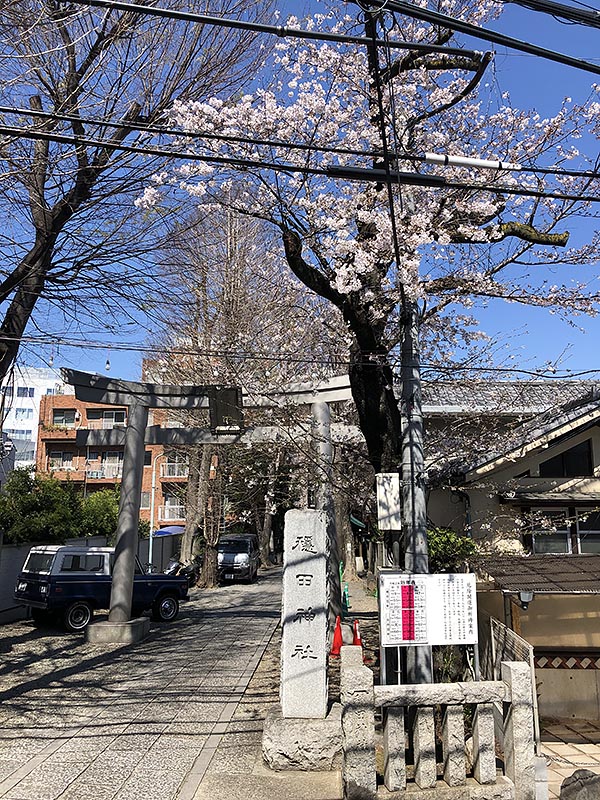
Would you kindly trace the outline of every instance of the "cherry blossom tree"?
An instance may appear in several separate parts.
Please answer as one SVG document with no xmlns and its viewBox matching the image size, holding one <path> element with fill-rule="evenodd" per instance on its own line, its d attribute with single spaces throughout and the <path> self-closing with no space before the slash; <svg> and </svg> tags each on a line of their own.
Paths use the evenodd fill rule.
<svg viewBox="0 0 600 800">
<path fill-rule="evenodd" d="M 452 358 L 470 358 L 477 349 L 476 306 L 492 298 L 544 308 L 567 317 L 597 313 L 597 295 L 576 270 L 598 257 L 600 239 L 597 234 L 583 244 L 569 245 L 569 219 L 591 212 L 589 204 L 578 198 L 598 187 L 594 178 L 566 173 L 563 168 L 590 167 L 575 145 L 597 126 L 596 104 L 579 105 L 566 98 L 556 116 L 543 118 L 533 110 L 514 108 L 509 96 L 484 81 L 493 60 L 491 54 L 443 48 L 454 43 L 452 32 L 384 12 L 359 18 L 333 9 L 304 23 L 313 30 L 366 35 L 371 45 L 285 39 L 266 60 L 258 88 L 248 95 L 216 96 L 204 101 L 174 104 L 171 121 L 194 138 L 182 137 L 175 143 L 197 153 L 200 160 L 158 175 L 137 202 L 141 208 L 168 204 L 167 193 L 186 191 L 195 203 L 220 203 L 271 224 L 278 232 L 288 266 L 303 284 L 338 310 L 351 338 L 349 375 L 356 407 L 374 470 L 396 469 L 400 459 L 401 417 L 392 385 L 408 312 L 415 309 L 431 356 L 448 365 Z M 426 152 L 481 158 L 522 165 L 530 170 L 483 173 L 474 168 L 426 166 L 422 159 Z M 498 5 L 485 0 L 447 1 L 445 11 L 480 23 L 497 13 Z M 416 177 L 391 183 L 384 175 L 387 170 Z M 429 46 L 423 52 L 393 46 L 412 41 Z M 424 186 L 434 175 L 443 176 L 451 185 Z M 540 166 L 564 171 L 550 176 L 534 170 Z M 365 171 L 378 169 L 381 181 L 371 181 Z M 364 180 L 343 179 L 358 168 Z M 387 39 L 390 47 L 376 48 L 373 39 Z M 549 189 L 568 198 L 538 196 Z"/>
</svg>

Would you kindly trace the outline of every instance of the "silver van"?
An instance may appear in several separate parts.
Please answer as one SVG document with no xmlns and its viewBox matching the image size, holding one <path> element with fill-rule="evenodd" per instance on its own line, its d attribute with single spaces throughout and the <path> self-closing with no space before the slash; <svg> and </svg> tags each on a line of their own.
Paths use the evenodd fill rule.
<svg viewBox="0 0 600 800">
<path fill-rule="evenodd" d="M 257 579 L 260 557 L 258 538 L 254 535 L 223 536 L 218 543 L 218 577 L 220 581 L 244 580 L 250 583 Z"/>
</svg>

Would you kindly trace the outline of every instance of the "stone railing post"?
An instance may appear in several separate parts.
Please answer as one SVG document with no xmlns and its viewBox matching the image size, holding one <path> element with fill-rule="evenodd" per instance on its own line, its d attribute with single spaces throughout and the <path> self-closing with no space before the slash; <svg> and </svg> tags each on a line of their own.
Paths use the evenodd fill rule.
<svg viewBox="0 0 600 800">
<path fill-rule="evenodd" d="M 442 736 L 444 763 L 444 780 L 451 786 L 458 786 L 466 784 L 464 709 L 463 705 L 446 705 L 444 712 L 442 726 Z"/>
<path fill-rule="evenodd" d="M 533 709 L 533 689 L 530 666 L 524 662 L 502 662 L 502 679 L 508 686 L 511 697 L 510 702 L 504 704 L 504 750 L 506 774 L 513 782 L 515 787 L 515 800 L 535 800 L 535 747 Z"/>
<path fill-rule="evenodd" d="M 376 793 L 375 736 L 373 674 L 362 662 L 362 648 L 354 646 L 343 646 L 341 650 L 341 678 L 340 691 L 342 710 L 342 775 L 345 797 L 352 785 Z"/>
</svg>

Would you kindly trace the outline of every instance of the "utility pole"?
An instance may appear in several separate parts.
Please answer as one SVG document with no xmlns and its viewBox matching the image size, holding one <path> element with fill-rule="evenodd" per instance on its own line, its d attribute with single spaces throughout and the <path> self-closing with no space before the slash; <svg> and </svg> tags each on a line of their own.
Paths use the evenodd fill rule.
<svg viewBox="0 0 600 800">
<path fill-rule="evenodd" d="M 332 489 L 333 465 L 333 455 L 331 439 L 331 422 L 330 407 L 327 403 L 316 402 L 311 407 L 313 426 L 313 436 L 316 441 L 317 467 L 317 479 L 315 505 L 318 510 L 326 511 L 327 517 L 327 578 L 329 590 L 329 627 L 334 628 L 336 616 L 341 615 L 341 585 L 339 569 L 339 556 Z"/>
<path fill-rule="evenodd" d="M 405 569 L 410 573 L 429 573 L 426 518 L 425 477 L 419 340 L 419 310 L 415 301 L 408 301 L 405 306 L 403 322 L 403 337 L 401 351 L 401 378 L 402 452 L 401 477 L 402 507 L 405 553 Z M 431 683 L 433 678 L 431 646 L 411 646 L 407 650 L 407 679 L 409 683 Z"/>
<path fill-rule="evenodd" d="M 426 522 L 426 508 L 424 478 L 423 431 L 419 342 L 419 310 L 416 301 L 408 298 L 401 286 L 402 301 L 400 322 L 402 327 L 401 366 L 401 463 L 400 474 L 402 509 L 402 530 L 405 554 L 404 567 L 410 573 L 429 573 Z M 382 164 L 387 175 L 392 169 L 388 152 L 386 125 L 383 106 L 382 83 L 377 44 L 377 24 L 376 11 L 372 13 L 368 9 L 365 13 L 365 30 L 372 43 L 368 48 L 369 65 L 377 102 L 372 100 L 372 122 L 379 128 L 382 144 L 382 155 L 379 164 L 374 163 L 374 168 Z M 409 683 L 432 683 L 432 659 L 430 646 L 413 646 L 406 649 L 406 676 Z M 394 253 L 398 269 L 400 266 L 400 252 L 394 214 L 394 199 L 391 183 L 387 182 L 388 199 L 394 240 Z M 395 567 L 400 567 L 399 558 L 392 543 Z"/>
</svg>

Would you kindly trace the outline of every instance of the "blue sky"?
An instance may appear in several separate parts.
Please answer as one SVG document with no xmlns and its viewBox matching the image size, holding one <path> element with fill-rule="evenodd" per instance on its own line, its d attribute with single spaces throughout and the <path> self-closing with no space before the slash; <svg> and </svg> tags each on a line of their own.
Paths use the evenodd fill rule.
<svg viewBox="0 0 600 800">
<path fill-rule="evenodd" d="M 505 352 L 515 355 L 514 361 L 525 369 L 533 369 L 546 363 L 557 363 L 560 369 L 574 371 L 596 369 L 600 376 L 600 357 L 597 343 L 600 336 L 600 319 L 580 317 L 567 324 L 544 310 L 519 307 L 498 302 L 479 315 L 484 329 L 492 336 L 507 337 Z M 493 45 L 489 46 L 494 48 L 497 79 L 501 88 L 509 91 L 514 105 L 525 108 L 535 108 L 542 116 L 557 113 L 564 96 L 583 103 L 589 97 L 594 82 L 600 84 L 600 76 Z M 548 15 L 521 8 L 513 4 L 506 4 L 501 19 L 491 27 L 508 35 L 599 64 L 598 49 L 600 33 L 597 29 L 562 24 Z M 572 241 L 590 238 L 597 226 L 597 220 L 582 220 L 572 231 Z M 577 142 L 578 147 L 593 158 L 598 155 L 598 141 Z M 583 272 L 588 278 L 598 275 L 598 265 L 591 265 Z"/>
<path fill-rule="evenodd" d="M 600 377 L 600 355 L 595 354 L 600 333 L 600 319 L 579 318 L 575 321 L 577 328 L 544 311 L 493 302 L 480 316 L 483 329 L 493 337 L 506 338 L 504 350 L 513 357 L 514 365 L 532 370 L 545 364 L 558 362 L 559 369 L 574 371 L 596 369 Z M 495 75 L 500 89 L 509 91 L 514 104 L 519 107 L 537 109 L 543 116 L 555 113 L 566 95 L 581 102 L 588 97 L 593 83 L 600 82 L 600 77 L 498 46 L 470 40 L 468 45 L 480 50 L 492 49 L 496 52 Z M 501 18 L 490 27 L 512 36 L 598 63 L 599 30 L 562 24 L 547 15 L 507 4 Z M 108 337 L 106 348 L 95 349 L 62 347 L 54 359 L 55 365 L 64 365 L 135 380 L 140 378 L 142 353 L 126 352 L 111 348 Z M 113 336 L 113 341 L 128 341 L 140 347 L 146 340 L 145 331 L 130 328 Z M 574 238 L 588 238 L 595 227 L 595 220 L 582 220 L 572 234 Z M 281 4 L 283 19 L 289 10 L 297 11 L 300 6 L 319 9 L 320 3 L 288 3 Z M 598 142 L 577 143 L 593 158 L 598 153 Z M 587 271 L 588 276 L 597 275 L 597 265 L 590 265 Z M 104 366 L 108 357 L 112 366 L 108 374 Z M 349 11 L 356 7 L 349 3 Z"/>
</svg>

